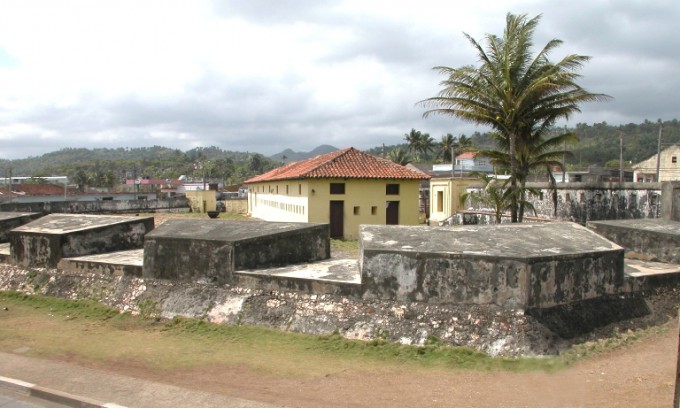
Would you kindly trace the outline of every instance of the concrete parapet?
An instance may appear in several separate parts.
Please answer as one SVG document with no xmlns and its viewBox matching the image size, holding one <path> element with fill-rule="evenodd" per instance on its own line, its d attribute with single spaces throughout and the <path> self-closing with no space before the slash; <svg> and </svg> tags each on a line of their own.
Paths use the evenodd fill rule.
<svg viewBox="0 0 680 408">
<path fill-rule="evenodd" d="M 592 221 L 587 224 L 588 228 L 623 247 L 626 251 L 644 255 L 650 260 L 672 263 L 680 263 L 680 222 L 662 219 L 638 219 L 632 220 Z"/>
<path fill-rule="evenodd" d="M 327 224 L 286 223 L 255 221 L 233 221 L 174 219 L 168 221 L 146 236 L 144 256 L 144 277 L 176 280 L 185 282 L 202 281 L 221 283 L 231 283 L 234 271 L 315 261 L 330 258 L 329 228 Z"/>
<path fill-rule="evenodd" d="M 661 218 L 670 221 L 680 221 L 680 182 L 663 182 L 661 185 L 662 196 L 661 201 Z"/>
<path fill-rule="evenodd" d="M 361 254 L 362 289 L 364 298 L 422 301 L 433 303 L 459 303 L 492 304 L 515 308 L 544 308 L 617 293 L 623 283 L 623 248 L 574 223 L 559 222 L 492 226 L 426 227 L 361 226 Z"/>
<path fill-rule="evenodd" d="M 13 212 L 0 212 L 0 243 L 8 242 L 9 238 L 8 237 L 9 231 L 15 228 L 28 223 L 43 216 L 43 213 L 37 213 L 33 212 L 29 213 Z"/>
<path fill-rule="evenodd" d="M 52 214 L 14 229 L 9 234 L 11 258 L 13 263 L 23 266 L 37 266 L 56 267 L 61 258 L 103 253 L 123 250 L 141 248 L 144 241 L 144 235 L 154 228 L 154 217 L 134 217 L 87 215 Z"/>
</svg>

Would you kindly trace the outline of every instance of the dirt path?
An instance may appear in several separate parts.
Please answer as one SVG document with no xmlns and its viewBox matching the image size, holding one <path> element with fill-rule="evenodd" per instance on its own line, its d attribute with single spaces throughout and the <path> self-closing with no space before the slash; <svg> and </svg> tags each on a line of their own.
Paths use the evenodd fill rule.
<svg viewBox="0 0 680 408">
<path fill-rule="evenodd" d="M 672 405 L 677 354 L 677 330 L 671 329 L 662 334 L 656 334 L 629 346 L 583 361 L 568 369 L 554 374 L 540 372 L 524 373 L 453 371 L 418 369 L 411 371 L 399 368 L 345 373 L 316 378 L 294 379 L 267 376 L 245 367 L 229 367 L 213 366 L 163 372 L 129 364 L 96 366 L 96 368 L 187 388 L 293 407 L 485 407 L 663 407 Z"/>
</svg>

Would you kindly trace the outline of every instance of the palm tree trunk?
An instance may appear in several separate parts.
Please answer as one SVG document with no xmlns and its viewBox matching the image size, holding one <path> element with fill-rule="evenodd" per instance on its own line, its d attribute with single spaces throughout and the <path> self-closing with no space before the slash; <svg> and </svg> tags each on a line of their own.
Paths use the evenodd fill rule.
<svg viewBox="0 0 680 408">
<path fill-rule="evenodd" d="M 517 137 L 515 133 L 511 131 L 510 135 L 510 144 L 509 142 L 511 173 L 510 178 L 511 200 L 511 223 L 517 223 L 518 221 L 517 177 L 518 168 L 518 164 L 516 154 L 516 143 Z"/>
</svg>

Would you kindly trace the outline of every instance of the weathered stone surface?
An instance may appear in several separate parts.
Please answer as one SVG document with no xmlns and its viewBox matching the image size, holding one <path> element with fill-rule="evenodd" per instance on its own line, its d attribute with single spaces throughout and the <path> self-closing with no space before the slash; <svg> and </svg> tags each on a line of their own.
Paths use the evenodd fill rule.
<svg viewBox="0 0 680 408">
<path fill-rule="evenodd" d="M 0 212 L 0 243 L 8 242 L 9 238 L 8 237 L 9 231 L 15 228 L 28 223 L 43 216 L 43 213 L 32 213 L 10 212 Z"/>
<path fill-rule="evenodd" d="M 588 221 L 599 220 L 657 218 L 661 216 L 662 191 L 660 183 L 559 183 L 557 187 L 555 197 L 548 183 L 529 183 L 528 186 L 538 191 L 538 195 L 529 194 L 527 200 L 536 211 L 538 217 L 549 218 L 553 217 L 562 220 L 575 222 L 585 225 Z M 453 220 L 453 224 L 490 224 L 496 222 L 493 216 L 469 214 L 466 218 L 458 214 Z M 482 204 L 468 201 L 464 207 L 470 210 L 484 210 L 493 214 L 493 208 L 485 208 Z M 483 185 L 469 187 L 469 192 L 474 190 L 481 191 Z M 526 211 L 525 216 L 534 216 L 533 212 Z M 509 221 L 505 216 L 503 222 Z"/>
<path fill-rule="evenodd" d="M 364 299 L 391 299 L 405 301 L 423 301 L 433 303 L 461 303 L 494 304 L 515 308 L 549 307 L 617 292 L 623 282 L 623 248 L 576 224 L 564 222 L 487 226 L 443 227 L 361 226 L 361 263 L 363 295 Z"/>
<path fill-rule="evenodd" d="M 236 221 L 171 219 L 146 236 L 144 256 L 144 277 L 168 279 L 187 282 L 203 281 L 207 282 L 226 283 L 232 282 L 234 271 L 314 261 L 330 258 L 330 242 L 328 224 L 283 223 L 251 221 Z"/>
<path fill-rule="evenodd" d="M 625 251 L 648 255 L 651 260 L 673 263 L 680 263 L 680 222 L 661 219 L 640 219 L 638 220 L 628 220 L 594 221 L 587 224 L 588 228 L 623 247 Z"/>
<path fill-rule="evenodd" d="M 51 214 L 14 229 L 9 234 L 12 261 L 17 264 L 25 266 L 40 266 L 55 267 L 61 258 L 139 248 L 143 247 L 144 235 L 154 228 L 154 217 L 135 217 L 92 215 Z"/>
<path fill-rule="evenodd" d="M 184 209 L 188 209 L 189 205 L 188 200 L 184 197 L 178 197 L 174 198 L 149 200 L 104 200 L 82 201 L 54 201 L 34 202 L 24 203 L 18 202 L 0 203 L 0 211 L 29 212 L 52 213 L 64 213 L 68 214 L 87 213 L 101 214 L 102 213 L 122 213 L 153 212 L 163 210 Z"/>
<path fill-rule="evenodd" d="M 368 340 L 379 339 L 405 344 L 420 345 L 436 342 L 446 345 L 466 347 L 495 356 L 549 355 L 556 354 L 574 344 L 612 335 L 612 327 L 593 329 L 611 324 L 617 319 L 627 319 L 614 326 L 621 331 L 662 323 L 674 314 L 680 295 L 677 285 L 661 293 L 662 297 L 653 296 L 644 298 L 652 313 L 636 321 L 628 320 L 641 310 L 638 296 L 608 298 L 557 307 L 541 311 L 531 310 L 527 313 L 490 304 L 431 304 L 419 302 L 384 300 L 366 300 L 340 295 L 321 295 L 279 291 L 267 291 L 244 288 L 171 282 L 167 280 L 142 279 L 133 277 L 71 272 L 45 268 L 26 269 L 7 264 L 0 264 L 0 290 L 15 290 L 30 294 L 37 293 L 71 299 L 93 299 L 122 311 L 166 318 L 178 316 L 200 319 L 215 323 L 255 325 L 302 333 L 325 335 L 336 334 L 352 339 Z M 585 327 L 593 332 L 574 338 L 579 333 L 586 333 Z M 588 324 L 579 325 L 582 320 Z M 570 338 L 561 337 L 558 332 Z"/>
</svg>

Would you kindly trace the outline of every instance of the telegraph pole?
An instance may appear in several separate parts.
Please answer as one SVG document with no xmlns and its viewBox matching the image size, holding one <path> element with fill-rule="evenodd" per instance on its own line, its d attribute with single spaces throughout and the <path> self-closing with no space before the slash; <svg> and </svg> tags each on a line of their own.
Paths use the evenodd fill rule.
<svg viewBox="0 0 680 408">
<path fill-rule="evenodd" d="M 656 182 L 660 182 L 660 160 L 661 146 L 662 134 L 663 126 L 661 121 L 659 118 L 659 131 L 658 135 L 657 156 L 656 177 Z"/>
<path fill-rule="evenodd" d="M 623 136 L 624 135 L 620 134 L 620 161 L 619 182 L 623 184 L 624 178 L 624 171 L 623 150 Z"/>
</svg>

